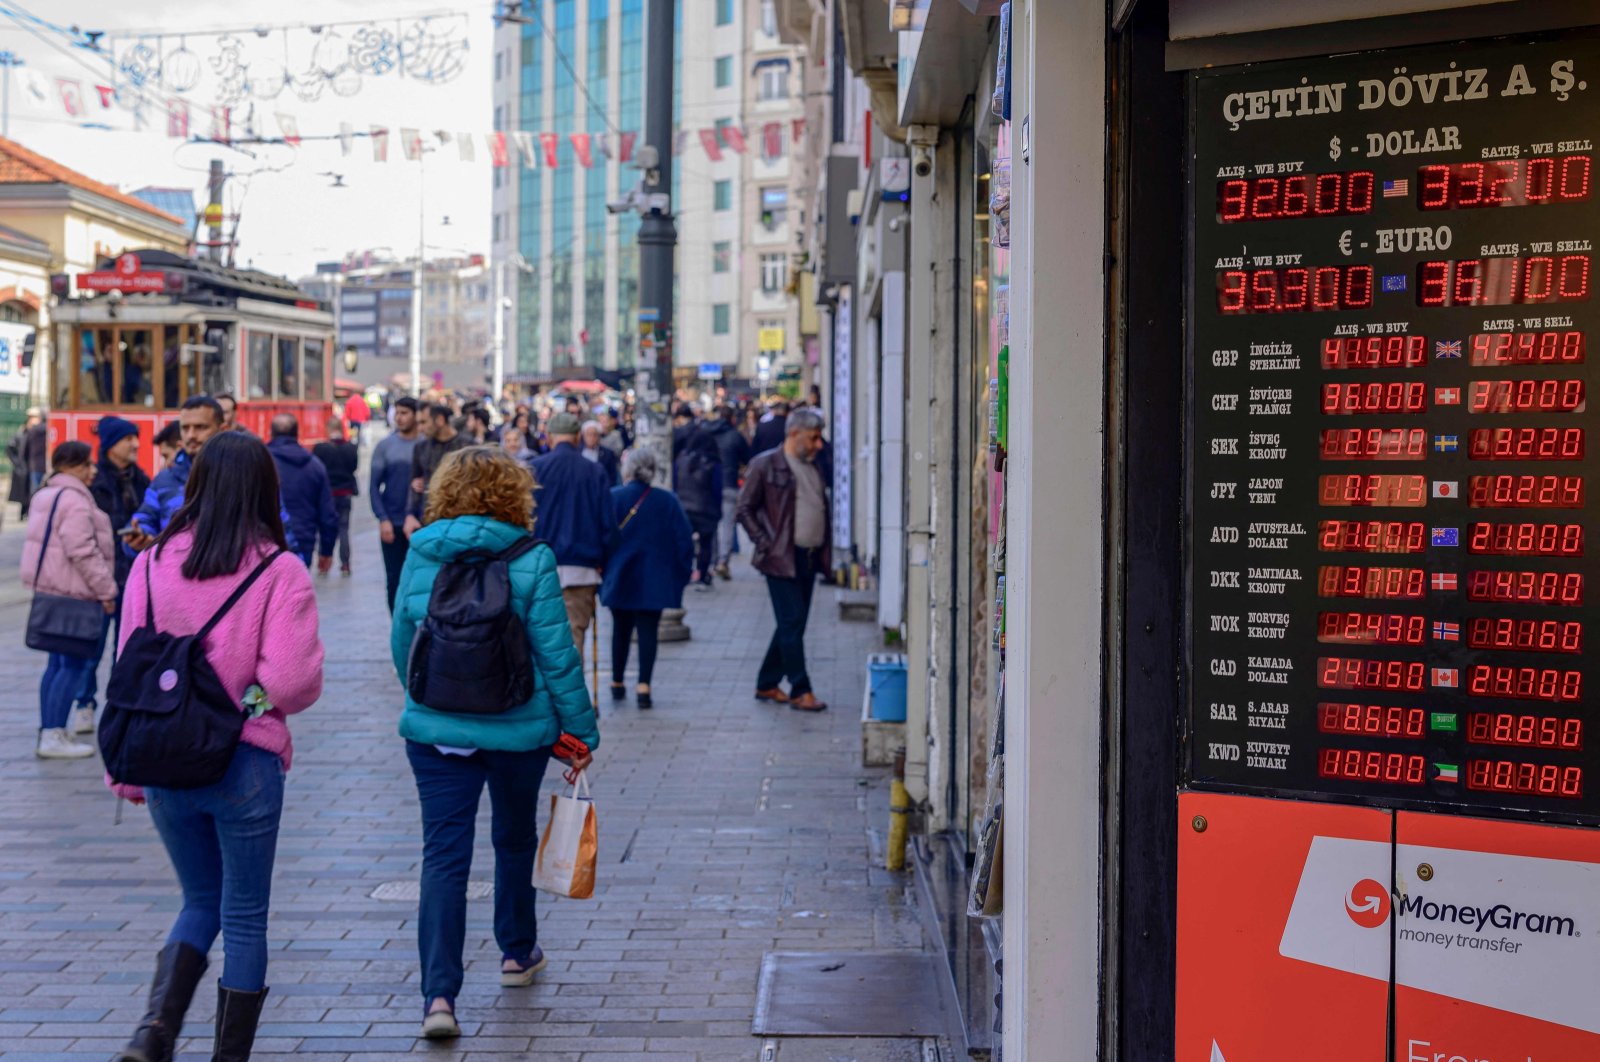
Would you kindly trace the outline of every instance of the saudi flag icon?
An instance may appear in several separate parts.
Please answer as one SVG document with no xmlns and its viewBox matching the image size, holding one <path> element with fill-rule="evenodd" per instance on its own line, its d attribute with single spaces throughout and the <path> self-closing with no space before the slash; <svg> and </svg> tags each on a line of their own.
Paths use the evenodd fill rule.
<svg viewBox="0 0 1600 1062">
<path fill-rule="evenodd" d="M 1455 783 L 1458 782 L 1458 766 L 1453 764 L 1435 763 L 1435 767 L 1437 772 L 1437 780 L 1441 782 Z"/>
</svg>

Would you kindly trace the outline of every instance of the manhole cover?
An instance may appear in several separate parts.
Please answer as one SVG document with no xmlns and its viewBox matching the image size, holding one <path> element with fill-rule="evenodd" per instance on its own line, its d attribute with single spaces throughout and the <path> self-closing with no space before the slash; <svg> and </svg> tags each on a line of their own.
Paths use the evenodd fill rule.
<svg viewBox="0 0 1600 1062">
<path fill-rule="evenodd" d="M 421 893 L 420 881 L 407 881 L 383 882 L 370 893 L 371 898 L 379 901 L 402 902 L 419 902 Z M 468 881 L 466 892 L 468 900 L 476 900 L 488 898 L 493 894 L 493 883 L 488 881 Z"/>
<path fill-rule="evenodd" d="M 948 1024 L 942 1006 L 943 997 L 931 953 L 890 950 L 886 952 L 766 953 L 762 963 L 752 1032 L 757 1035 L 778 1036 L 924 1037 L 941 1035 Z"/>
</svg>

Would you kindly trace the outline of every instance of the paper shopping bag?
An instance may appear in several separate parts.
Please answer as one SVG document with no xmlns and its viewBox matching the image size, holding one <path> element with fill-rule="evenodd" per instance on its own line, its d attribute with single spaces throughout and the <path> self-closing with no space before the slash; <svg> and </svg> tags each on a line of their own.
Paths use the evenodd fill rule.
<svg viewBox="0 0 1600 1062">
<path fill-rule="evenodd" d="M 576 899 L 589 899 L 594 891 L 597 857 L 597 819 L 585 772 L 580 771 L 569 795 L 552 794 L 549 819 L 538 849 L 532 883 L 539 890 Z"/>
</svg>

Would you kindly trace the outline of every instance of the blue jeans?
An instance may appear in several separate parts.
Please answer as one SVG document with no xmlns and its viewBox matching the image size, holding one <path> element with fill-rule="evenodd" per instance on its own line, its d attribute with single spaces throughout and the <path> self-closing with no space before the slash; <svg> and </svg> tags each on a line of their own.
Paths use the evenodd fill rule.
<svg viewBox="0 0 1600 1062">
<path fill-rule="evenodd" d="M 536 894 L 531 881 L 539 837 L 536 822 L 540 786 L 550 758 L 550 749 L 519 752 L 480 750 L 469 756 L 446 755 L 430 745 L 407 741 L 407 754 L 415 777 L 422 813 L 424 844 L 418 935 L 424 1004 L 442 996 L 453 1003 L 462 986 L 467 907 L 466 892 L 472 860 L 476 816 L 482 791 L 487 784 L 491 803 L 491 834 L 495 854 L 494 933 L 503 958 L 526 963 L 537 946 Z"/>
<path fill-rule="evenodd" d="M 795 547 L 795 579 L 770 576 L 766 578 L 775 618 L 775 630 L 758 673 L 757 690 L 777 688 L 785 676 L 790 682 L 789 696 L 797 697 L 811 690 L 805 659 L 804 640 L 818 567 L 818 550 Z"/>
<path fill-rule="evenodd" d="M 149 788 L 146 792 L 150 813 L 182 887 L 184 905 L 168 937 L 168 943 L 184 942 L 206 954 L 222 932 L 225 958 L 221 984 L 232 990 L 255 993 L 264 987 L 268 956 L 266 942 L 271 880 L 284 793 L 284 768 L 278 755 L 249 745 L 240 745 L 223 780 L 205 788 L 180 790 Z"/>
<path fill-rule="evenodd" d="M 40 725 L 42 729 L 58 729 L 66 725 L 75 696 L 83 684 L 85 672 L 91 672 L 96 665 L 95 660 L 50 652 L 40 685 Z"/>
<path fill-rule="evenodd" d="M 103 658 L 115 616 L 107 615 L 104 619 L 101 635 L 89 667 L 85 670 L 81 684 L 74 697 L 75 703 L 85 707 L 93 708 L 97 706 L 98 683 L 98 667 Z M 120 614 L 120 595 L 117 610 Z"/>
</svg>

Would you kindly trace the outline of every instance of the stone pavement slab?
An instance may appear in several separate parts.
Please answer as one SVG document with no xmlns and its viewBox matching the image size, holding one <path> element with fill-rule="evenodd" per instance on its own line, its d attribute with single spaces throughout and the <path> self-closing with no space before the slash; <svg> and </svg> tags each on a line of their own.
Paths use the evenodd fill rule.
<svg viewBox="0 0 1600 1062">
<path fill-rule="evenodd" d="M 587 902 L 541 897 L 541 941 L 551 965 L 531 989 L 500 989 L 490 899 L 473 900 L 469 913 L 466 987 L 457 1005 L 467 1036 L 445 1048 L 414 1039 L 421 1013 L 415 941 L 415 900 L 374 899 L 380 885 L 404 896 L 420 869 L 420 814 L 396 726 L 400 691 L 390 663 L 377 538 L 369 517 L 357 523 L 356 577 L 318 583 L 328 661 L 324 698 L 292 723 L 295 743 L 274 882 L 269 996 L 255 1058 L 351 1060 L 424 1054 L 445 1060 L 759 1059 L 764 1042 L 751 1034 L 759 968 L 766 951 L 863 951 L 923 946 L 908 880 L 873 867 L 869 835 L 887 826 L 884 772 L 860 767 L 858 705 L 875 626 L 841 623 L 826 591 L 818 595 L 808 634 L 809 663 L 818 692 L 834 709 L 814 716 L 753 701 L 754 672 L 773 626 L 763 582 L 744 564 L 710 594 L 687 594 L 692 641 L 661 647 L 653 712 L 611 703 L 602 678 L 602 746 L 592 776 L 601 834 L 598 890 Z M 152 961 L 180 904 L 175 879 L 144 809 L 117 805 L 102 785 L 98 761 L 41 763 L 32 756 L 42 657 L 21 647 L 25 606 L 0 602 L 0 771 L 7 798 L 0 802 L 0 1058 L 12 1061 L 109 1056 L 139 1017 Z M 198 993 L 180 1058 L 208 1058 L 214 991 L 210 977 Z M 479 824 L 473 879 L 492 879 L 486 801 Z M 892 1045 L 832 1040 L 864 1059 L 912 1057 Z M 10 525 L 0 537 L 0 557 L 16 534 Z"/>
</svg>

